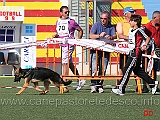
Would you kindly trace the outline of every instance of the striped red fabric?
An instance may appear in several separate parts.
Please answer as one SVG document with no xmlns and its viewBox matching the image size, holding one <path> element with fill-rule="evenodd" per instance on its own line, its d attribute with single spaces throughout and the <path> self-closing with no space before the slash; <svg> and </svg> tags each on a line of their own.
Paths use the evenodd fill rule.
<svg viewBox="0 0 160 120">
<path fill-rule="evenodd" d="M 37 25 L 37 32 L 56 32 L 56 26 L 54 25 Z"/>
<path fill-rule="evenodd" d="M 117 17 L 118 16 L 123 17 L 124 16 L 123 11 L 123 10 L 116 9 L 112 9 L 112 11 L 111 12 L 113 13 L 111 13 L 112 17 Z M 146 14 L 144 9 L 136 9 L 136 14 L 138 14 L 142 16 L 147 16 L 147 14 Z"/>
<path fill-rule="evenodd" d="M 52 48 L 59 49 L 60 47 L 60 45 L 56 44 L 50 44 L 49 43 L 48 48 Z M 37 49 L 42 48 L 41 46 L 38 46 L 36 47 Z M 40 42 L 39 39 L 38 42 Z"/>
<path fill-rule="evenodd" d="M 34 14 L 33 15 L 33 10 L 25 10 L 25 17 L 59 17 L 60 15 L 60 14 L 59 10 L 34 10 Z"/>
</svg>

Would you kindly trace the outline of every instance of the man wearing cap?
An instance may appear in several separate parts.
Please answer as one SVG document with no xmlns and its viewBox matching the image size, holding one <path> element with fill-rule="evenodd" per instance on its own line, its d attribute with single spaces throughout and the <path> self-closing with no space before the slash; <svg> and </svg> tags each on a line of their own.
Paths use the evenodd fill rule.
<svg viewBox="0 0 160 120">
<path fill-rule="evenodd" d="M 128 7 L 124 8 L 124 13 L 123 11 L 124 15 L 124 19 L 117 24 L 116 29 L 118 36 L 119 39 L 125 39 L 123 40 L 128 41 L 128 35 L 130 27 L 129 21 L 132 14 L 135 14 L 135 10 L 131 7 Z M 123 75 L 122 70 L 123 66 L 124 68 L 124 63 L 126 63 L 126 61 L 128 57 L 129 56 L 123 55 L 125 54 L 120 54 L 120 60 L 119 71 L 119 75 Z"/>
</svg>

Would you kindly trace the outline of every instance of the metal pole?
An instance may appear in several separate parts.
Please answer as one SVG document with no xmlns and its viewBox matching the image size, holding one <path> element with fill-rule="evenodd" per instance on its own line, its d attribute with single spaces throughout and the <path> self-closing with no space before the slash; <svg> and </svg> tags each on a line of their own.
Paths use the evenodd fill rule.
<svg viewBox="0 0 160 120">
<path fill-rule="evenodd" d="M 72 16 L 72 0 L 70 0 L 70 4 L 69 9 L 70 7 L 70 12 L 71 14 L 70 15 Z"/>
<path fill-rule="evenodd" d="M 85 14 L 86 18 L 85 16 L 86 22 L 85 21 L 86 26 L 85 24 L 86 27 L 85 32 L 85 35 L 86 33 L 85 38 L 87 38 L 88 40 L 89 36 L 89 1 L 86 1 L 86 7 L 85 5 L 86 9 Z M 88 57 L 86 56 L 90 56 L 90 54 L 88 54 L 88 49 L 85 50 L 86 54 L 85 57 L 86 55 L 85 59 L 86 57 L 85 62 L 87 63 L 87 61 Z"/>
<path fill-rule="evenodd" d="M 96 10 L 97 12 L 96 8 L 96 4 L 97 0 L 94 0 L 94 1 L 93 5 L 94 3 L 93 7 L 93 11 L 94 15 L 93 20 L 93 24 L 97 22 L 97 19 Z"/>
<path fill-rule="evenodd" d="M 86 36 L 84 37 L 88 39 L 89 37 L 89 1 L 86 1 L 86 5 L 85 3 L 86 7 L 85 5 L 86 9 L 85 13 L 86 17 L 85 16 L 86 20 L 86 24 L 85 22 L 86 25 L 86 29 L 85 32 Z"/>
<path fill-rule="evenodd" d="M 3 0 L 3 6 L 6 6 L 6 3 L 5 5 L 6 1 L 7 0 Z"/>
</svg>

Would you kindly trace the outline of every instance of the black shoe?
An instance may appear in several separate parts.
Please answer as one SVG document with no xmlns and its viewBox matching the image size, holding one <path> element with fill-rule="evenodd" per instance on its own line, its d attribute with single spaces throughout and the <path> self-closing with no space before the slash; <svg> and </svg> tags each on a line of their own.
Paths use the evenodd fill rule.
<svg viewBox="0 0 160 120">
<path fill-rule="evenodd" d="M 96 92 L 99 92 L 99 88 L 102 88 L 103 90 L 103 86 L 97 86 L 96 88 Z"/>
<path fill-rule="evenodd" d="M 142 93 L 148 93 L 149 91 L 150 90 L 146 87 L 145 86 L 142 90 Z"/>
</svg>

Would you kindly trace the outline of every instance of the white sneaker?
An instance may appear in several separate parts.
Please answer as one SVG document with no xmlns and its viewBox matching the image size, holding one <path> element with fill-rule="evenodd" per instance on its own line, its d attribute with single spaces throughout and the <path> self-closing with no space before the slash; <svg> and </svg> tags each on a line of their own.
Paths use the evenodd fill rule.
<svg viewBox="0 0 160 120">
<path fill-rule="evenodd" d="M 83 87 L 80 86 L 79 85 L 76 89 L 77 90 L 79 90 Z"/>
<path fill-rule="evenodd" d="M 104 92 L 103 88 L 100 88 L 98 89 L 99 93 L 103 93 Z"/>
<path fill-rule="evenodd" d="M 91 93 L 95 93 L 96 91 L 96 87 L 94 86 L 89 87 L 91 88 Z"/>
<path fill-rule="evenodd" d="M 155 85 L 152 89 L 152 94 L 155 94 L 157 89 L 158 83 L 158 81 L 155 81 Z"/>
<path fill-rule="evenodd" d="M 79 84 L 76 88 L 76 90 L 80 90 L 82 87 L 83 86 L 86 84 L 86 80 L 83 80 L 79 81 Z"/>
<path fill-rule="evenodd" d="M 86 80 L 83 80 L 79 81 L 79 86 L 84 86 L 86 84 Z"/>
<path fill-rule="evenodd" d="M 112 92 L 118 95 L 125 95 L 122 93 L 123 92 L 118 89 L 112 89 Z"/>
</svg>

